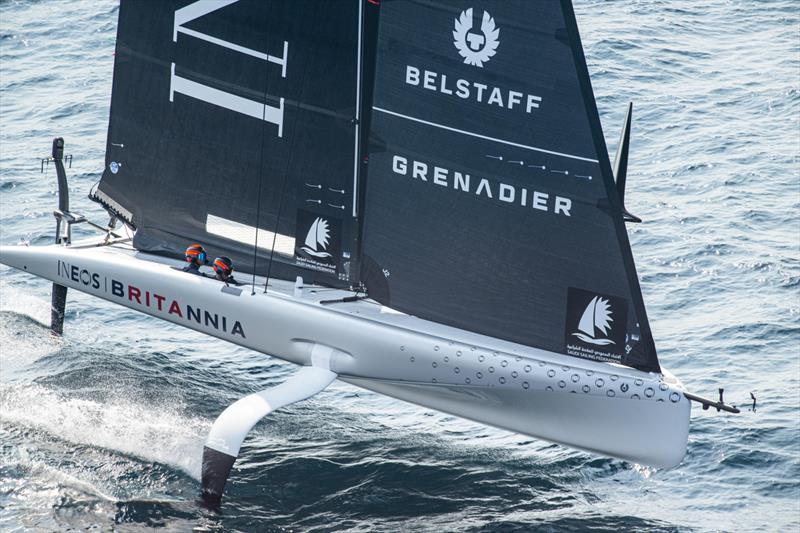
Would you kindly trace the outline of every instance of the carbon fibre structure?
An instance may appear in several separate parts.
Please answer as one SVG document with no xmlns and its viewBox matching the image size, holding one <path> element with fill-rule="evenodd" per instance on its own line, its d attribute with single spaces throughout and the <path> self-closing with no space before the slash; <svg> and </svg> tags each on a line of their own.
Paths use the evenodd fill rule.
<svg viewBox="0 0 800 533">
<path fill-rule="evenodd" d="M 168 0 L 156 2 L 122 1 L 120 10 L 105 170 L 96 195 L 136 228 L 136 248 L 173 256 L 190 240 L 203 242 L 213 254 L 231 257 L 241 272 L 267 272 L 289 280 L 299 275 L 331 285 L 348 286 L 353 282 L 349 261 L 357 235 L 353 199 L 357 136 L 357 68 L 359 28 L 359 2 L 285 2 L 278 0 L 221 0 L 214 2 Z M 297 217 L 325 217 L 335 235 L 338 253 L 319 262 L 312 255 L 301 267 L 293 256 Z"/>
<path fill-rule="evenodd" d="M 215 420 L 203 449 L 202 495 L 208 505 L 216 508 L 249 429 L 270 412 L 315 395 L 337 380 L 475 421 L 597 453 L 664 468 L 678 465 L 686 452 L 691 400 L 724 411 L 733 407 L 689 394 L 678 380 L 659 365 L 626 232 L 623 199 L 630 131 L 630 108 L 614 180 L 572 7 L 568 0 L 343 0 L 338 2 L 262 0 L 125 0 L 121 3 L 105 168 L 100 184 L 90 195 L 112 214 L 107 229 L 68 212 L 63 164 L 59 166 L 59 233 L 55 246 L 0 246 L 0 262 L 53 281 L 54 329 L 59 329 L 68 287 L 301 366 L 287 381 L 234 402 Z M 210 276 L 186 275 L 177 260 L 190 243 L 202 243 L 209 255 L 231 257 L 237 272 L 252 274 L 250 287 L 231 286 Z M 106 235 L 74 244 L 69 238 L 71 225 L 86 222 Z M 57 138 L 52 157 L 60 164 L 64 142 Z M 128 237 L 113 232 L 117 219 L 126 222 Z"/>
<path fill-rule="evenodd" d="M 379 33 L 364 226 L 364 263 L 377 265 L 364 277 L 371 296 L 387 305 L 429 319 L 487 335 L 574 356 L 617 362 L 647 371 L 660 370 L 624 225 L 622 206 L 615 185 L 574 16 L 570 2 L 485 1 L 464 12 L 466 2 L 401 1 L 383 2 Z M 574 315 L 584 310 L 595 295 L 609 303 L 610 337 L 577 332 Z M 495 41 L 491 54 L 475 52 L 469 47 L 471 38 Z"/>
<path fill-rule="evenodd" d="M 624 208 L 632 106 L 628 108 L 613 173 L 570 0 L 340 0 L 164 0 L 159 2 L 121 1 L 105 166 L 101 182 L 89 194 L 112 215 L 106 228 L 69 211 L 63 138 L 55 138 L 52 154 L 59 180 L 56 244 L 48 246 L 1 246 L 0 262 L 53 282 L 52 330 L 61 333 L 68 287 L 300 366 L 297 372 L 281 383 L 238 400 L 216 418 L 203 448 L 201 495 L 208 506 L 217 507 L 249 429 L 273 411 L 318 394 L 336 380 L 475 421 L 588 451 L 661 468 L 677 466 L 685 455 L 692 401 L 718 411 L 739 412 L 726 403 L 693 395 L 658 362 L 624 222 L 639 220 Z M 180 269 L 182 252 L 190 243 L 202 243 L 209 255 L 231 257 L 236 271 L 251 275 L 249 287 L 234 286 L 206 275 L 188 275 Z M 83 222 L 104 236 L 72 243 L 70 227 Z M 125 234 L 114 232 L 119 219 L 126 223 Z"/>
<path fill-rule="evenodd" d="M 136 228 L 135 246 L 140 250 L 175 256 L 188 241 L 202 241 L 212 254 L 232 257 L 239 271 L 342 287 L 366 286 L 369 296 L 388 306 L 430 320 L 522 344 L 582 358 L 614 362 L 649 371 L 660 370 L 624 224 L 624 209 L 617 193 L 570 2 L 393 0 L 380 3 L 225 0 L 209 3 L 173 0 L 154 4 L 122 2 L 105 170 L 96 197 Z M 596 297 L 602 299 L 597 330 L 578 332 L 576 319 Z"/>
</svg>

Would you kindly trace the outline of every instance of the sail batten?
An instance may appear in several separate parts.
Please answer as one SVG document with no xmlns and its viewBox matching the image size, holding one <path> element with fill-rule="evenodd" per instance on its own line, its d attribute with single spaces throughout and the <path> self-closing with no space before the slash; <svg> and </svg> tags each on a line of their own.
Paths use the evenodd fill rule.
<svg viewBox="0 0 800 533">
<path fill-rule="evenodd" d="M 379 107 L 373 105 L 373 110 L 390 115 L 429 126 L 469 136 L 494 142 L 512 147 L 525 149 L 528 150 L 587 162 L 598 163 L 597 159 L 559 152 L 538 147 L 526 145 L 499 138 L 492 137 L 478 133 L 464 130 L 433 122 L 416 117 L 407 115 Z"/>
</svg>

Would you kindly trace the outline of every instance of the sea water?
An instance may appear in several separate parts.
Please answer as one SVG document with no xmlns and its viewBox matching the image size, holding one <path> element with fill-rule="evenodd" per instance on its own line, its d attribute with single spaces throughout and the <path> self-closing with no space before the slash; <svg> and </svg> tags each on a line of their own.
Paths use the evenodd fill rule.
<svg viewBox="0 0 800 533">
<path fill-rule="evenodd" d="M 661 362 L 695 392 L 712 396 L 724 385 L 726 400 L 744 408 L 738 417 L 694 408 L 687 455 L 679 468 L 659 470 L 598 457 L 451 417 L 338 383 L 316 397 L 271 415 L 250 433 L 231 477 L 222 515 L 196 505 L 202 443 L 215 417 L 236 398 L 280 382 L 293 370 L 286 364 L 70 290 L 64 338 L 49 335 L 49 282 L 0 266 L 0 531 L 116 530 L 217 531 L 487 531 L 797 531 L 800 527 L 800 29 L 800 9 L 795 1 L 581 0 L 575 6 L 609 149 L 614 151 L 628 100 L 635 102 L 626 206 L 645 223 L 627 226 Z M 40 174 L 40 159 L 49 155 L 51 138 L 63 135 L 74 161 L 69 173 L 73 209 L 102 221 L 104 213 L 85 196 L 101 174 L 109 109 L 118 4 L 98 0 L 0 1 L 0 242 L 52 243 L 57 184 L 52 167 Z M 755 412 L 746 409 L 751 391 L 759 398 Z"/>
</svg>

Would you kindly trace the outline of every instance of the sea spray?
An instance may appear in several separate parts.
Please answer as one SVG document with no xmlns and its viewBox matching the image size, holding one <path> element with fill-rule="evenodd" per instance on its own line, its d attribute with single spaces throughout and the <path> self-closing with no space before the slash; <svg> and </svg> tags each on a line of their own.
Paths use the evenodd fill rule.
<svg viewBox="0 0 800 533">
<path fill-rule="evenodd" d="M 92 400 L 73 397 L 63 392 L 57 392 L 36 384 L 11 384 L 1 383 L 0 388 L 0 422 L 42 430 L 69 442 L 117 451 L 144 459 L 178 468 L 193 477 L 199 478 L 203 442 L 211 426 L 208 420 L 187 416 L 174 406 L 156 405 L 146 405 L 119 400 L 103 403 Z"/>
</svg>

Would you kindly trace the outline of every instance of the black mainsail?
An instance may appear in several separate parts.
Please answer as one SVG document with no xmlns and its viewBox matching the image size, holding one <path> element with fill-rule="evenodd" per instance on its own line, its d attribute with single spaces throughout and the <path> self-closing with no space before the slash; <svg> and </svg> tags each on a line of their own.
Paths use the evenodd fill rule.
<svg viewBox="0 0 800 533">
<path fill-rule="evenodd" d="M 373 297 L 390 306 L 430 320 L 543 349 L 589 359 L 616 362 L 651 372 L 660 370 L 644 306 L 572 7 L 569 1 L 488 0 L 481 2 L 399 0 L 382 2 L 377 45 L 363 240 L 364 280 Z"/>
<path fill-rule="evenodd" d="M 95 198 L 137 229 L 134 244 L 139 250 L 176 255 L 190 242 L 202 242 L 212 254 L 232 256 L 239 270 L 337 286 L 367 285 L 369 296 L 386 305 L 432 321 L 558 353 L 656 371 L 660 370 L 645 310 L 572 7 L 568 0 L 522 1 L 353 0 L 337 2 L 254 0 L 127 2 L 121 4 L 105 170 Z"/>
<path fill-rule="evenodd" d="M 354 281 L 350 266 L 357 236 L 358 115 L 361 11 L 359 1 L 333 2 L 262 0 L 219 0 L 214 2 L 185 0 L 146 2 L 128 0 L 121 2 L 105 170 L 95 197 L 137 229 L 134 245 L 140 250 L 177 255 L 189 242 L 202 242 L 212 254 L 231 256 L 239 269 L 291 279 L 297 274 L 322 283 L 348 286 Z"/>
</svg>

